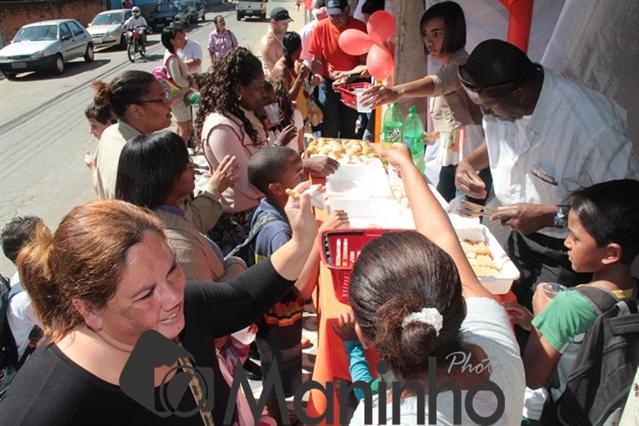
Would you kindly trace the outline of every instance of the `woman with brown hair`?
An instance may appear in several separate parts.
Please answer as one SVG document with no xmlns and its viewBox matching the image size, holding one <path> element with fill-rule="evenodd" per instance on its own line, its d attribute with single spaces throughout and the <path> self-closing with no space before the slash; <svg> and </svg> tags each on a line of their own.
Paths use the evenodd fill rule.
<svg viewBox="0 0 639 426">
<path fill-rule="evenodd" d="M 224 419 L 227 406 L 235 409 L 235 401 L 230 400 L 230 390 L 221 374 L 214 352 L 213 339 L 233 332 L 250 325 L 293 286 L 312 248 L 317 229 L 307 195 L 298 200 L 290 200 L 285 209 L 293 230 L 293 238 L 269 259 L 251 268 L 233 282 L 215 284 L 185 281 L 183 274 L 166 242 L 161 223 L 145 210 L 121 201 L 98 201 L 75 207 L 63 220 L 54 234 L 43 226 L 39 228 L 31 244 L 22 249 L 18 257 L 18 268 L 25 287 L 31 296 L 34 310 L 42 322 L 49 344 L 39 347 L 17 375 L 0 406 L 0 424 L 50 425 L 103 424 L 205 425 L 230 423 Z M 175 395 L 175 380 L 183 380 L 184 374 L 168 375 L 176 364 L 173 360 L 137 366 L 148 373 L 146 386 L 151 400 L 168 401 L 164 391 L 173 390 L 173 395 L 168 395 L 171 405 L 180 409 L 178 413 L 155 405 L 168 416 L 161 417 L 126 395 L 120 386 L 122 373 L 140 336 L 148 330 L 154 330 L 167 339 L 177 340 L 192 357 L 190 362 L 199 368 L 210 367 L 214 382 L 205 391 L 214 399 L 213 412 L 197 408 L 206 396 L 199 385 L 181 395 Z M 309 184 L 302 184 L 296 190 L 303 191 Z"/>
<path fill-rule="evenodd" d="M 387 233 L 365 246 L 356 262 L 351 276 L 349 298 L 360 339 L 378 350 L 381 358 L 386 362 L 399 384 L 410 387 L 375 400 L 375 404 L 392 404 L 394 409 L 386 408 L 388 424 L 423 424 L 427 415 L 430 424 L 466 424 L 487 423 L 505 425 L 519 424 L 525 388 L 524 371 L 517 344 L 507 315 L 502 307 L 480 283 L 466 258 L 448 217 L 413 163 L 406 145 L 396 144 L 396 148 L 387 152 L 385 156 L 400 172 L 418 232 Z M 370 405 L 370 400 L 359 405 L 350 424 L 364 424 L 366 405 Z M 498 388 L 493 392 L 475 392 L 478 387 L 485 391 L 488 379 Z M 431 405 L 429 396 L 433 392 L 437 400 L 436 410 Z M 399 419 L 394 417 L 397 406 L 399 410 Z"/>
<path fill-rule="evenodd" d="M 95 90 L 94 105 L 99 108 L 110 108 L 118 119 L 117 123 L 111 125 L 102 132 L 95 156 L 97 195 L 102 199 L 113 199 L 115 195 L 115 188 L 118 162 L 121 150 L 127 141 L 142 134 L 148 134 L 171 126 L 171 110 L 165 99 L 165 94 L 162 87 L 152 74 L 142 71 L 133 70 L 124 72 L 116 77 L 109 83 L 100 80 L 92 83 Z"/>
</svg>

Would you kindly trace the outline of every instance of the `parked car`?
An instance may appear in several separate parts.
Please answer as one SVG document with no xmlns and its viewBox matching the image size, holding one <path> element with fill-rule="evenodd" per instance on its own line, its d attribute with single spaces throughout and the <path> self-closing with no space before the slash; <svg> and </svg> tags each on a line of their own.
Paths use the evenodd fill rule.
<svg viewBox="0 0 639 426">
<path fill-rule="evenodd" d="M 164 27 L 168 26 L 173 22 L 181 24 L 185 26 L 188 22 L 186 11 L 182 6 L 172 1 L 163 1 L 157 3 L 153 8 L 148 16 L 145 16 L 147 22 L 154 32 L 160 32 Z"/>
<path fill-rule="evenodd" d="M 195 24 L 198 20 L 205 21 L 205 8 L 204 4 L 197 0 L 183 0 L 182 2 L 188 9 L 188 13 L 187 13 L 191 23 Z"/>
<path fill-rule="evenodd" d="M 15 36 L 11 43 L 0 50 L 0 69 L 7 79 L 14 79 L 17 73 L 29 71 L 50 70 L 58 74 L 64 73 L 65 63 L 79 57 L 84 57 L 85 62 L 92 62 L 94 58 L 93 42 L 87 30 L 77 21 L 73 19 L 62 19 L 34 23 L 23 26 Z"/>
<path fill-rule="evenodd" d="M 236 5 L 236 17 L 239 22 L 243 17 L 251 16 L 256 16 L 262 19 L 262 20 L 266 20 L 267 10 L 267 0 L 250 0 L 248 1 L 238 1 Z"/>
<path fill-rule="evenodd" d="M 87 30 L 91 36 L 93 43 L 95 47 L 108 47 L 119 44 L 121 48 L 126 48 L 126 40 L 124 24 L 132 15 L 130 9 L 118 9 L 98 13 L 88 26 Z"/>
</svg>

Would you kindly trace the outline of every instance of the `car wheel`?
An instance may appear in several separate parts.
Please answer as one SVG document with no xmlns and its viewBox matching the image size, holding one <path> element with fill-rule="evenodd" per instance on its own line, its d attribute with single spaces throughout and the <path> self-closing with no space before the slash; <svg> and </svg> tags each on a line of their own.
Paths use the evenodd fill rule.
<svg viewBox="0 0 639 426">
<path fill-rule="evenodd" d="M 206 21 L 206 18 L 204 13 L 201 18 L 201 21 L 204 22 Z"/>
<path fill-rule="evenodd" d="M 89 44 L 88 44 L 84 55 L 84 59 L 86 63 L 88 63 L 93 62 L 94 58 L 94 52 L 93 45 Z"/>
<path fill-rule="evenodd" d="M 121 36 L 120 45 L 119 43 L 120 49 L 125 50 L 127 46 L 127 42 L 125 33 L 124 32 Z"/>
<path fill-rule="evenodd" d="M 236 15 L 237 21 L 241 21 L 242 20 L 242 16 L 238 11 Z"/>
<path fill-rule="evenodd" d="M 16 78 L 16 73 L 10 72 L 3 72 L 3 74 L 7 79 L 8 80 L 15 80 Z"/>
<path fill-rule="evenodd" d="M 56 57 L 55 64 L 54 62 L 53 72 L 58 75 L 63 73 L 65 68 L 65 66 L 63 58 L 61 54 L 58 54 Z"/>
</svg>

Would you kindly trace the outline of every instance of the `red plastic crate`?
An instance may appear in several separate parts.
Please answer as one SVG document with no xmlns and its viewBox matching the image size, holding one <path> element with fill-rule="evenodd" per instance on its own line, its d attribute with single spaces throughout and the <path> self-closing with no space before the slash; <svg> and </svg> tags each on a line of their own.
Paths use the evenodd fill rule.
<svg viewBox="0 0 639 426">
<path fill-rule="evenodd" d="M 331 272 L 335 295 L 338 301 L 349 305 L 349 291 L 350 277 L 353 267 L 354 262 L 359 255 L 363 247 L 369 242 L 387 232 L 400 232 L 406 230 L 387 229 L 369 228 L 367 229 L 351 229 L 329 230 L 323 232 L 320 241 L 320 253 L 321 259 L 324 264 Z M 338 244 L 340 249 L 338 256 Z"/>
<path fill-rule="evenodd" d="M 367 89 L 373 86 L 368 82 L 357 82 L 355 83 L 345 84 L 337 87 L 337 89 L 340 93 L 342 101 L 344 104 L 353 109 L 357 109 L 355 89 L 359 89 L 362 88 Z"/>
</svg>

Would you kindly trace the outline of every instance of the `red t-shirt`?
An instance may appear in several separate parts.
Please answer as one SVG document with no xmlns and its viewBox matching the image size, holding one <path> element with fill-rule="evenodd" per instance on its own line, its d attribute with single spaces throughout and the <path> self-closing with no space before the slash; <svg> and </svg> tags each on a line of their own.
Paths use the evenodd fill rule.
<svg viewBox="0 0 639 426">
<path fill-rule="evenodd" d="M 352 69 L 359 64 L 359 57 L 350 55 L 346 53 L 339 47 L 338 42 L 339 35 L 344 31 L 351 28 L 360 30 L 366 33 L 366 25 L 362 22 L 350 16 L 346 24 L 343 28 L 339 29 L 332 23 L 329 17 L 318 22 L 312 34 L 309 50 L 309 55 L 313 57 L 318 57 L 322 59 L 324 66 L 322 72 L 322 76 L 331 78 L 329 71 L 347 71 Z"/>
</svg>

